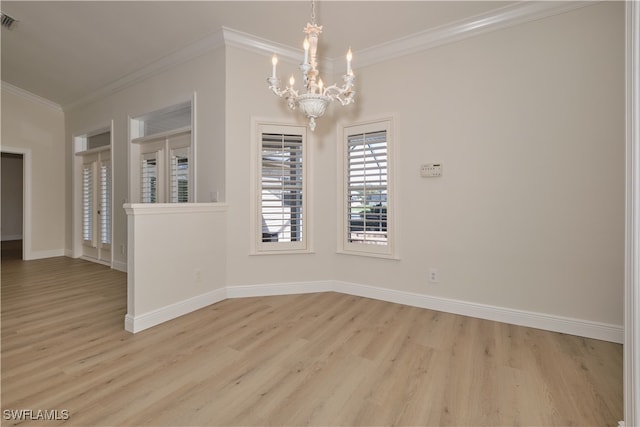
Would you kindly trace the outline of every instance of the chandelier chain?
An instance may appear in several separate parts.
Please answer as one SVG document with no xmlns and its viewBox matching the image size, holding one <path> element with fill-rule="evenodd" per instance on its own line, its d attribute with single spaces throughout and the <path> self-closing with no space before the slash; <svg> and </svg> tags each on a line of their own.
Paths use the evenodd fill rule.
<svg viewBox="0 0 640 427">
<path fill-rule="evenodd" d="M 312 25 L 316 25 L 316 16 L 315 1 L 313 0 L 311 2 L 311 23 Z"/>
</svg>

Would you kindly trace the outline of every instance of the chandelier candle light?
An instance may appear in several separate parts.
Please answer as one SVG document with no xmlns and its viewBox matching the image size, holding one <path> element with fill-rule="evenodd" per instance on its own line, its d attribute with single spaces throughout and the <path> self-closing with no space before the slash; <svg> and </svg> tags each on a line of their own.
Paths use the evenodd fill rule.
<svg viewBox="0 0 640 427">
<path fill-rule="evenodd" d="M 318 26 L 315 21 L 315 2 L 312 0 L 311 23 L 307 23 L 303 31 L 306 35 L 303 45 L 304 49 L 304 61 L 298 68 L 302 71 L 304 86 L 306 93 L 300 94 L 294 87 L 295 81 L 293 75 L 289 78 L 289 85 L 284 89 L 280 89 L 280 79 L 277 78 L 276 71 L 278 59 L 275 53 L 272 58 L 272 76 L 268 78 L 269 88 L 273 93 L 285 99 L 289 108 L 293 111 L 297 108 L 309 118 L 309 126 L 312 132 L 316 126 L 316 119 L 324 114 L 329 103 L 336 100 L 344 106 L 354 102 L 354 83 L 355 77 L 351 68 L 352 54 L 350 48 L 346 56 L 347 62 L 347 71 L 343 77 L 344 83 L 341 88 L 335 84 L 325 87 L 319 76 L 317 57 L 317 49 L 318 37 L 322 30 L 322 26 Z"/>
</svg>

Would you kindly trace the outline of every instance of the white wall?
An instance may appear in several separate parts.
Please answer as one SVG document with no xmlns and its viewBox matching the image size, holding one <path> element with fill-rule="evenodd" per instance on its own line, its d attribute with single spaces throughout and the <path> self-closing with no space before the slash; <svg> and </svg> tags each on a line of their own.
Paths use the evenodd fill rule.
<svg viewBox="0 0 640 427">
<path fill-rule="evenodd" d="M 358 98 L 354 108 L 331 107 L 331 116 L 320 119 L 312 144 L 314 255 L 250 256 L 249 161 L 252 116 L 294 123 L 302 120 L 266 89 L 263 77 L 269 73 L 269 57 L 234 48 L 227 48 L 227 182 L 229 209 L 227 286 L 334 280 L 524 312 L 571 318 L 620 327 L 622 323 L 624 240 L 624 16 L 622 3 L 604 3 L 438 47 L 424 52 L 357 70 Z M 336 254 L 336 119 L 339 114 L 346 123 L 395 114 L 399 240 L 399 261 Z M 419 178 L 419 164 L 438 161 L 444 164 L 444 177 L 435 179 Z M 427 284 L 428 268 L 440 269 L 441 284 Z M 293 65 L 279 64 L 279 73 L 285 77 L 295 70 Z"/>
<path fill-rule="evenodd" d="M 1 174 L 1 195 L 2 199 L 1 204 L 1 238 L 3 241 L 8 240 L 20 240 L 23 236 L 23 162 L 22 155 L 15 155 L 2 153 L 0 170 Z"/>
<path fill-rule="evenodd" d="M 129 239 L 128 299 L 125 326 L 130 332 L 136 332 L 224 299 L 225 271 L 226 267 L 225 246 L 226 206 L 217 203 L 193 204 L 127 204 Z"/>
<path fill-rule="evenodd" d="M 23 243 L 29 250 L 26 255 L 30 258 L 39 258 L 64 255 L 66 226 L 65 221 L 65 199 L 66 195 L 65 178 L 65 157 L 64 116 L 63 112 L 42 102 L 35 101 L 32 95 L 23 96 L 14 90 L 7 90 L 3 84 L 1 102 L 2 146 L 31 152 L 31 193 L 29 202 L 31 207 L 30 218 L 30 240 Z"/>
<path fill-rule="evenodd" d="M 126 267 L 127 219 L 123 204 L 130 201 L 129 196 L 130 183 L 129 176 L 129 117 L 133 117 L 188 100 L 196 95 L 195 133 L 197 156 L 197 188 L 196 202 L 211 202 L 211 194 L 218 192 L 218 199 L 222 201 L 225 197 L 224 178 L 225 171 L 224 134 L 225 111 L 224 106 L 224 48 L 218 48 L 184 63 L 124 88 L 114 93 L 86 104 L 66 113 L 67 142 L 72 140 L 74 136 L 107 126 L 113 121 L 113 145 L 112 149 L 113 177 L 113 264 L 117 267 Z M 67 205 L 67 222 L 68 226 L 67 241 L 68 248 L 79 244 L 80 234 L 80 221 L 73 221 L 73 210 L 79 212 L 80 186 L 75 185 L 75 202 L 70 198 Z M 67 186 L 73 188 L 72 170 L 67 170 Z M 70 141 L 67 153 L 68 159 L 74 159 Z M 75 243 L 71 230 L 75 231 Z"/>
<path fill-rule="evenodd" d="M 605 2 L 568 13 L 475 37 L 400 59 L 358 70 L 360 117 L 365 118 L 386 112 L 397 113 L 396 129 L 400 262 L 338 255 L 335 276 L 341 280 L 495 306 L 622 325 L 624 257 L 624 6 L 621 2 Z M 430 180 L 418 177 L 420 163 L 443 162 L 444 177 Z M 441 284 L 427 284 L 428 268 L 440 269 Z"/>
<path fill-rule="evenodd" d="M 311 211 L 312 253 L 293 255 L 251 255 L 250 157 L 253 118 L 293 124 L 306 122 L 291 111 L 265 87 L 270 68 L 270 57 L 231 46 L 206 54 L 67 114 L 67 137 L 114 121 L 114 200 L 117 208 L 128 195 L 127 116 L 149 112 L 197 91 L 198 201 L 209 202 L 210 191 L 219 191 L 227 205 L 224 285 L 231 294 L 241 294 L 240 287 L 288 283 L 340 282 L 362 284 L 410 295 L 420 295 L 613 325 L 622 326 L 624 234 L 624 10 L 620 2 L 605 2 L 529 23 L 489 33 L 360 69 L 354 59 L 358 89 L 356 105 L 345 108 L 332 106 L 329 115 L 321 119 L 310 141 L 312 188 Z M 350 123 L 391 114 L 396 117 L 399 261 L 336 254 L 336 132 L 338 118 Z M 127 262 L 117 249 L 127 241 L 126 215 L 118 207 L 114 216 L 114 251 L 119 262 Z M 419 178 L 419 164 L 434 161 L 444 163 L 444 177 L 435 179 Z M 441 284 L 427 284 L 427 270 L 433 267 L 440 269 Z M 288 77 L 297 67 L 282 60 L 278 71 Z M 192 277 L 191 265 L 183 271 Z"/>
<path fill-rule="evenodd" d="M 229 206 L 227 246 L 227 285 L 232 286 L 324 280 L 333 278 L 334 273 L 330 267 L 335 247 L 335 188 L 330 183 L 335 183 L 335 167 L 334 134 L 329 119 L 324 123 L 320 122 L 315 134 L 309 133 L 309 149 L 312 181 L 313 205 L 310 209 L 312 233 L 312 253 L 288 255 L 250 255 L 251 245 L 250 224 L 253 219 L 250 207 L 250 192 L 253 184 L 250 179 L 250 157 L 252 138 L 252 118 L 269 120 L 278 123 L 306 125 L 306 121 L 300 113 L 293 113 L 286 107 L 286 103 L 268 91 L 266 80 L 271 70 L 271 56 L 252 53 L 238 48 L 228 47 L 226 56 L 227 72 L 226 123 L 227 201 Z M 278 66 L 279 75 L 282 79 L 295 71 L 296 65 L 281 61 Z"/>
</svg>

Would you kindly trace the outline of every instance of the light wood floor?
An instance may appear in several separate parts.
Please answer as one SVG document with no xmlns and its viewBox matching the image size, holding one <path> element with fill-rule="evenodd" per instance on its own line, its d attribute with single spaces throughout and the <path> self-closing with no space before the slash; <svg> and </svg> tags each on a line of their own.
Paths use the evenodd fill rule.
<svg viewBox="0 0 640 427">
<path fill-rule="evenodd" d="M 622 417 L 622 346 L 604 342 L 333 293 L 228 300 L 134 335 L 122 330 L 126 306 L 126 275 L 96 264 L 64 258 L 31 261 L 9 260 L 2 262 L 2 392 L 3 425 L 18 424 L 16 420 L 5 420 L 6 410 L 27 409 L 69 411 L 70 419 L 65 422 L 24 422 L 20 425 L 253 426 L 341 426 L 409 425 L 414 426 L 615 426 Z"/>
</svg>

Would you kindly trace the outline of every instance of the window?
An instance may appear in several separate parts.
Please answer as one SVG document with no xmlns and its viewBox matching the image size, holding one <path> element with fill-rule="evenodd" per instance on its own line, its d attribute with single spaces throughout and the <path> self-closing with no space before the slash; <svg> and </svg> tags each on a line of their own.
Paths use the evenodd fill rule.
<svg viewBox="0 0 640 427">
<path fill-rule="evenodd" d="M 194 164 L 191 126 L 192 118 L 192 106 L 191 101 L 173 106 L 131 119 L 132 149 L 132 158 L 137 158 L 140 166 L 132 172 L 134 187 L 131 194 L 137 195 L 140 203 L 184 203 L 191 202 L 195 199 L 194 172 Z"/>
<path fill-rule="evenodd" d="M 155 203 L 159 200 L 158 193 L 158 187 L 157 183 L 158 171 L 158 152 L 152 152 L 154 153 L 143 154 L 141 161 L 141 203 Z"/>
<path fill-rule="evenodd" d="M 391 162 L 391 119 L 377 122 L 347 126 L 343 130 L 343 141 L 341 159 L 343 172 L 340 180 L 342 184 L 341 217 L 341 251 L 382 256 L 394 257 L 393 232 L 393 198 L 391 182 L 392 173 Z"/>
<path fill-rule="evenodd" d="M 184 147 L 171 150 L 171 180 L 170 184 L 171 192 L 171 203 L 185 203 L 189 201 L 190 167 L 190 163 L 189 148 Z"/>
<path fill-rule="evenodd" d="M 99 212 L 98 210 L 100 221 L 100 241 L 101 245 L 111 245 L 111 196 L 111 160 L 102 155 L 99 163 L 100 171 L 100 179 L 99 183 L 100 193 Z"/>
<path fill-rule="evenodd" d="M 307 214 L 308 206 L 306 191 L 306 128 L 297 126 L 259 124 L 258 128 L 257 147 L 254 151 L 256 160 L 255 198 L 256 225 L 254 233 L 257 251 L 294 251 L 307 250 L 308 232 Z"/>
<path fill-rule="evenodd" d="M 82 238 L 85 246 L 107 248 L 111 243 L 111 181 L 111 164 L 109 152 L 105 151 L 94 154 L 83 155 L 82 174 Z"/>
<path fill-rule="evenodd" d="M 82 233 L 85 244 L 93 245 L 94 233 L 94 190 L 93 167 L 93 163 L 84 163 L 82 169 Z"/>
</svg>

